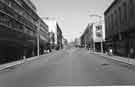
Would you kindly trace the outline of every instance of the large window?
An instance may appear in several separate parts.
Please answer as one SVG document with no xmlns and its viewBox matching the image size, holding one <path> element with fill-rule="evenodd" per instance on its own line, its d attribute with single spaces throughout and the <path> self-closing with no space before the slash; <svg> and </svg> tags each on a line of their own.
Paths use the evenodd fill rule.
<svg viewBox="0 0 135 87">
<path fill-rule="evenodd" d="M 111 29 L 113 32 L 114 24 L 114 17 L 112 12 L 111 17 Z"/>
<path fill-rule="evenodd" d="M 129 13 L 131 18 L 135 17 L 134 16 L 134 4 L 133 0 L 129 0 L 129 10 L 130 12 Z"/>
<path fill-rule="evenodd" d="M 115 17 L 115 28 L 119 27 L 118 26 L 118 15 L 117 10 L 114 11 Z"/>
<path fill-rule="evenodd" d="M 27 20 L 29 20 L 30 22 L 34 23 L 34 19 L 32 18 L 33 14 L 31 13 L 31 10 L 27 8 L 27 5 L 25 5 L 25 3 L 22 2 L 22 0 L 21 1 L 17 1 L 17 0 L 15 1 L 14 0 L 6 0 L 2 2 L 4 2 L 8 5 L 10 4 L 10 8 L 12 8 L 12 10 L 16 11 L 17 14 L 20 14 L 21 16 L 24 16 Z M 4 9 L 6 9 L 5 11 L 9 10 L 9 8 L 7 6 L 4 7 Z M 25 6 L 25 7 L 21 7 L 21 6 Z M 7 7 L 8 9 L 6 9 Z M 11 9 L 10 9 L 11 10 Z M 31 14 L 31 15 L 30 14 Z"/>
<path fill-rule="evenodd" d="M 118 16 L 119 20 L 119 27 L 121 25 L 122 17 L 121 13 L 122 15 L 121 7 L 117 8 L 119 9 L 119 18 Z"/>
<path fill-rule="evenodd" d="M 0 13 L 0 23 L 13 29 L 18 29 L 16 30 L 21 29 L 22 29 L 22 24 L 21 24 L 12 18 L 2 13 Z"/>
<path fill-rule="evenodd" d="M 109 29 L 109 16 L 106 16 L 105 20 L 105 24 L 107 25 L 105 25 L 107 30 Z"/>
<path fill-rule="evenodd" d="M 127 22 L 127 6 L 126 2 L 123 3 L 124 11 L 124 24 L 128 23 Z"/>
<path fill-rule="evenodd" d="M 29 27 L 28 28 L 30 31 L 33 30 L 33 29 L 36 30 L 36 27 L 32 22 L 35 20 L 31 17 L 33 16 L 28 13 L 28 12 L 29 10 L 30 11 L 31 14 L 31 12 L 30 9 L 28 9 L 21 7 L 21 5 L 23 6 L 27 6 L 23 4 L 26 4 L 21 1 L 23 0 L 18 0 L 14 1 L 16 0 L 0 0 L 0 12 L 1 10 L 0 15 L 0 23 L 15 29 L 21 29 L 21 31 L 24 27 L 23 26 Z M 34 33 L 30 32 L 31 34 L 32 36 L 33 34 Z M 19 1 L 17 4 L 16 1 L 18 1 Z M 10 7 L 9 5 L 10 3 Z M 20 3 L 20 6 L 19 4 Z M 28 11 L 26 11 L 27 10 L 28 10 Z"/>
</svg>

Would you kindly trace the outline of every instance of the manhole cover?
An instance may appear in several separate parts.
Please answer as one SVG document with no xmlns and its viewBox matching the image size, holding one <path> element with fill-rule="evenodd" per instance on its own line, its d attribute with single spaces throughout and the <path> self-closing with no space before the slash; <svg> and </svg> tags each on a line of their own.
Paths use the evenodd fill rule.
<svg viewBox="0 0 135 87">
<path fill-rule="evenodd" d="M 110 64 L 104 63 L 100 65 L 104 66 L 108 66 Z"/>
</svg>

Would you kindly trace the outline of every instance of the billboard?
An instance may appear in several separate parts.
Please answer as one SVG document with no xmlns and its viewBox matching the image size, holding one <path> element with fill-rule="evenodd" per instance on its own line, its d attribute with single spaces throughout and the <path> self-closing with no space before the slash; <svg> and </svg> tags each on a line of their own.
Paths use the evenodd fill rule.
<svg viewBox="0 0 135 87">
<path fill-rule="evenodd" d="M 104 24 L 100 24 L 96 23 L 98 24 L 93 24 L 93 38 L 94 42 L 101 42 L 105 41 L 105 28 Z"/>
</svg>

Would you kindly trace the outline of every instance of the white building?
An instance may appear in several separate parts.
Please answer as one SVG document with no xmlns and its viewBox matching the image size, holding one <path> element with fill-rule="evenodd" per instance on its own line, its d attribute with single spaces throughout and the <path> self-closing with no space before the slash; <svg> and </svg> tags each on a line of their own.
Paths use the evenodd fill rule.
<svg viewBox="0 0 135 87">
<path fill-rule="evenodd" d="M 105 24 L 103 23 L 94 23 L 93 26 L 93 40 L 95 43 L 100 42 L 104 42 L 105 40 Z"/>
<path fill-rule="evenodd" d="M 57 25 L 56 27 L 57 21 L 51 18 L 47 18 L 43 20 L 45 21 L 45 22 L 48 26 L 49 32 L 53 32 L 54 34 L 55 44 L 57 44 Z"/>
</svg>

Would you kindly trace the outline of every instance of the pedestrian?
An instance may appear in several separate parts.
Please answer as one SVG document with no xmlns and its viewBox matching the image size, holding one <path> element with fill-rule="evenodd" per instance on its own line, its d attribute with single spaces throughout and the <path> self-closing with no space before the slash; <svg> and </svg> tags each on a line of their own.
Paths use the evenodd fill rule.
<svg viewBox="0 0 135 87">
<path fill-rule="evenodd" d="M 129 56 L 130 58 L 134 58 L 134 48 L 130 48 Z"/>
<path fill-rule="evenodd" d="M 109 55 L 112 56 L 113 55 L 113 51 L 112 48 L 109 48 Z"/>
</svg>

